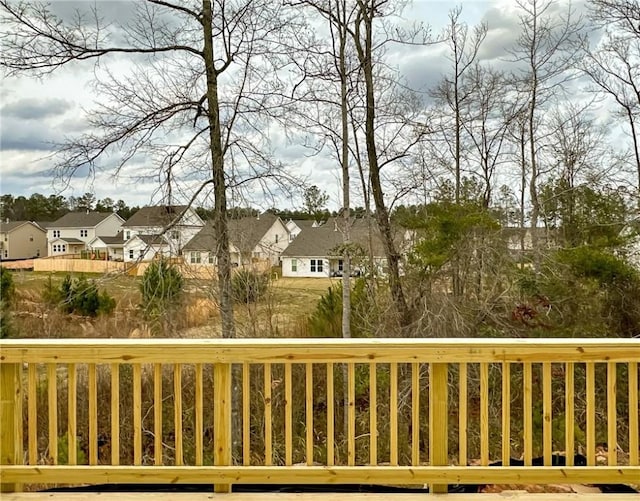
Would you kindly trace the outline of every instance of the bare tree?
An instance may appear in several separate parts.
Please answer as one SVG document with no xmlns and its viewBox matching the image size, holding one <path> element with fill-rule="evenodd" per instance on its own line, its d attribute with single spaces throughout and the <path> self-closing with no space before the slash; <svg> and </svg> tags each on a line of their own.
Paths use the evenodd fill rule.
<svg viewBox="0 0 640 501">
<path fill-rule="evenodd" d="M 510 51 L 513 61 L 520 67 L 515 74 L 517 90 L 528 98 L 527 117 L 527 128 L 529 152 L 529 196 L 531 207 L 530 225 L 535 268 L 539 271 L 540 265 L 539 241 L 537 231 L 541 210 L 538 194 L 538 186 L 540 174 L 539 156 L 542 147 L 538 125 L 541 112 L 563 88 L 564 84 L 573 76 L 569 71 L 575 65 L 579 52 L 579 44 L 583 27 L 581 19 L 575 17 L 570 4 L 565 11 L 554 11 L 560 6 L 551 0 L 516 0 L 520 13 L 520 34 L 514 46 Z"/>
<path fill-rule="evenodd" d="M 597 91 L 613 99 L 617 105 L 629 128 L 637 182 L 636 188 L 640 191 L 640 7 L 637 3 L 620 0 L 592 0 L 590 4 L 593 19 L 597 26 L 603 27 L 604 33 L 596 48 L 585 47 L 586 56 L 581 66 L 582 70 L 589 76 Z"/>
<path fill-rule="evenodd" d="M 474 89 L 474 85 L 466 85 L 467 78 L 474 66 L 482 43 L 486 37 L 488 26 L 483 23 L 476 26 L 471 33 L 468 25 L 460 20 L 463 8 L 459 6 L 449 12 L 449 25 L 446 32 L 445 39 L 449 49 L 449 53 L 447 57 L 451 63 L 451 72 L 444 77 L 435 89 L 431 91 L 431 95 L 448 108 L 447 117 L 450 112 L 453 116 L 453 137 L 451 142 L 448 138 L 448 131 L 445 131 L 445 141 L 449 148 L 454 164 L 455 190 L 455 202 L 459 204 L 460 198 L 462 159 L 463 110 Z"/>
<path fill-rule="evenodd" d="M 264 0 L 194 0 L 190 2 L 151 0 L 135 3 L 135 12 L 128 22 L 107 22 L 97 6 L 77 11 L 72 18 L 57 16 L 51 5 L 1 0 L 2 18 L 1 38 L 3 49 L 0 62 L 9 75 L 29 75 L 44 76 L 74 64 L 94 61 L 97 94 L 102 99 L 87 117 L 91 130 L 60 147 L 58 169 L 71 176 L 81 168 L 97 169 L 104 158 L 116 157 L 116 174 L 150 160 L 172 188 L 179 178 L 198 184 L 188 198 L 190 203 L 213 186 L 217 243 L 218 289 L 224 337 L 235 337 L 227 215 L 227 191 L 277 176 L 275 165 L 266 158 L 261 147 L 266 137 L 260 130 L 260 117 L 276 115 L 279 103 L 275 77 L 284 64 L 273 44 L 284 46 L 284 27 L 294 24 L 279 7 Z M 129 58 L 128 71 L 111 67 L 116 55 Z"/>
</svg>

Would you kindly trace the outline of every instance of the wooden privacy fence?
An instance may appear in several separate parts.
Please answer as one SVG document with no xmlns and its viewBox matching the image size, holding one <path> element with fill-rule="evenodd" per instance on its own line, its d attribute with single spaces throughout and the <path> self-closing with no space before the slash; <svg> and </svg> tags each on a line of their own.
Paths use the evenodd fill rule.
<svg viewBox="0 0 640 501">
<path fill-rule="evenodd" d="M 640 480 L 638 410 L 640 339 L 352 339 L 132 340 L 3 340 L 1 341 L 1 479 L 3 491 L 19 488 L 21 484 L 138 483 L 206 483 L 223 492 L 240 483 L 301 483 L 430 484 L 433 492 L 446 492 L 447 484 L 506 483 L 636 483 Z M 512 466 L 511 457 L 522 457 L 523 466 Z M 488 466 L 491 460 L 502 460 L 501 467 Z"/>
</svg>

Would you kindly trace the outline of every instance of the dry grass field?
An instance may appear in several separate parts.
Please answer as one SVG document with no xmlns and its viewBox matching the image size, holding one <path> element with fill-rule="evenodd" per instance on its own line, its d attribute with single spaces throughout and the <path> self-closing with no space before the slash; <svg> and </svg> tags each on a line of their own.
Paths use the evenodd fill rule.
<svg viewBox="0 0 640 501">
<path fill-rule="evenodd" d="M 96 281 L 99 288 L 107 291 L 117 302 L 116 311 L 110 316 L 93 319 L 62 314 L 44 304 L 42 300 L 42 292 L 50 279 L 57 288 L 67 273 L 43 273 L 27 271 L 14 271 L 13 276 L 18 298 L 14 306 L 15 323 L 21 334 L 30 337 L 146 337 L 151 335 L 152 327 L 146 324 L 139 311 L 140 297 L 139 286 L 141 278 L 122 274 L 97 275 L 85 274 L 87 279 Z M 257 337 L 306 336 L 306 317 L 313 311 L 318 300 L 332 284 L 338 285 L 340 279 L 320 278 L 274 278 L 271 283 L 266 297 L 258 303 L 246 305 L 236 304 L 237 333 L 238 337 Z M 163 335 L 186 338 L 216 337 L 220 335 L 220 322 L 213 283 L 201 280 L 187 280 L 185 285 L 184 306 L 172 320 L 173 327 Z"/>
</svg>

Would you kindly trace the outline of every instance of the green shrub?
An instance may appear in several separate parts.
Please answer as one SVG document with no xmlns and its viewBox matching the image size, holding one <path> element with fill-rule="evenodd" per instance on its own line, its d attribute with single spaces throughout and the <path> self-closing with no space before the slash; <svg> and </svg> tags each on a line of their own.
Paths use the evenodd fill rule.
<svg viewBox="0 0 640 501">
<path fill-rule="evenodd" d="M 162 260 L 158 261 L 154 261 L 145 271 L 140 284 L 140 290 L 142 297 L 142 302 L 140 306 L 143 310 L 146 318 L 154 318 L 160 316 L 169 308 L 174 305 L 178 304 L 183 290 L 183 278 L 178 269 L 167 260 Z"/>
<path fill-rule="evenodd" d="M 232 292 L 234 301 L 247 304 L 257 302 L 265 296 L 269 286 L 269 278 L 266 274 L 248 270 L 239 270 L 232 276 Z"/>
<path fill-rule="evenodd" d="M 100 314 L 110 314 L 115 308 L 115 299 L 110 296 L 106 291 L 99 292 L 97 285 L 93 280 L 89 282 L 84 276 L 74 280 L 70 275 L 66 275 L 63 281 L 59 287 L 55 288 L 50 277 L 44 287 L 43 298 L 49 305 L 58 305 L 65 312 L 70 314 L 74 313 L 85 316 L 96 316 Z"/>
</svg>

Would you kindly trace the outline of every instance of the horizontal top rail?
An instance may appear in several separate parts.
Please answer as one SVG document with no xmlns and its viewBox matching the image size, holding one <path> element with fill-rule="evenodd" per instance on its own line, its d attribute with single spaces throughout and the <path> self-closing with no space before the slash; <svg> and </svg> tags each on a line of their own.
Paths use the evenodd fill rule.
<svg viewBox="0 0 640 501">
<path fill-rule="evenodd" d="M 6 340 L 0 341 L 0 363 L 253 363 L 321 363 L 327 360 L 352 363 L 427 362 L 451 363 L 468 362 L 640 362 L 640 339 L 584 339 L 532 338 L 474 339 L 467 338 L 409 339 L 382 338 L 370 339 L 298 339 L 146 339 L 26 339 Z"/>
</svg>

